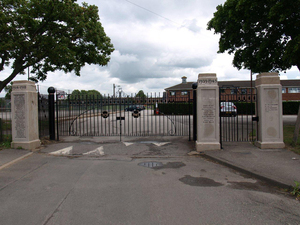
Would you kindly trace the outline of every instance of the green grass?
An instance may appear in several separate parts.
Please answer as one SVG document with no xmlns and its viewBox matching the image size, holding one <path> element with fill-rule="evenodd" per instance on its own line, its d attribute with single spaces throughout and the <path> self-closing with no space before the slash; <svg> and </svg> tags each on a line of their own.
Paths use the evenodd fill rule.
<svg viewBox="0 0 300 225">
<path fill-rule="evenodd" d="M 300 200 L 300 182 L 296 181 L 295 182 L 295 186 L 293 186 L 293 189 L 291 193 L 293 196 L 296 196 L 296 199 L 299 200 Z"/>
<path fill-rule="evenodd" d="M 283 129 L 283 134 L 284 142 L 287 148 L 292 151 L 298 154 L 300 154 L 300 136 L 299 134 L 298 139 L 296 145 L 293 144 L 293 137 L 295 126 L 288 125 L 290 126 L 284 126 Z"/>
<path fill-rule="evenodd" d="M 8 149 L 11 148 L 12 136 L 10 135 L 5 135 L 4 134 L 3 139 L 0 143 L 0 150 L 4 149 Z"/>
<path fill-rule="evenodd" d="M 2 129 L 3 130 L 11 130 L 11 120 L 3 120 L 1 121 L 2 125 L 1 123 Z"/>
</svg>

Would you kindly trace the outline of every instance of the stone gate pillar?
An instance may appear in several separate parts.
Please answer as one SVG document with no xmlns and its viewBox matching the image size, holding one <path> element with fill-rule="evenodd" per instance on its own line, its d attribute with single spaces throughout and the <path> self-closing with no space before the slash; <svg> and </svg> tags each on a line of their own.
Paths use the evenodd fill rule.
<svg viewBox="0 0 300 225">
<path fill-rule="evenodd" d="M 12 86 L 11 99 L 11 104 L 12 126 L 12 142 L 11 144 L 12 148 L 20 148 L 32 150 L 40 146 L 39 134 L 38 123 L 38 98 L 36 88 L 34 82 L 28 81 L 14 81 Z"/>
<path fill-rule="evenodd" d="M 257 97 L 258 119 L 259 117 L 258 126 L 258 139 L 255 144 L 262 149 L 273 148 L 284 148 L 283 135 L 282 105 L 282 87 L 280 83 L 280 79 L 278 73 L 262 73 L 257 76 L 255 83 L 257 90 Z"/>
<path fill-rule="evenodd" d="M 215 150 L 220 149 L 219 111 L 219 89 L 216 74 L 198 74 L 197 101 L 197 133 L 196 150 L 200 152 L 207 150 Z"/>
</svg>

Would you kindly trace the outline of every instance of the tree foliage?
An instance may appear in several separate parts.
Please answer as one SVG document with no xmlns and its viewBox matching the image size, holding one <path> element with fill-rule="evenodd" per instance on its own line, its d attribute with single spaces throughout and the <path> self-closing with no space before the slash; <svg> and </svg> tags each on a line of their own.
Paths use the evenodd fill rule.
<svg viewBox="0 0 300 225">
<path fill-rule="evenodd" d="M 140 90 L 136 95 L 135 97 L 143 98 L 147 98 L 147 97 L 143 90 Z"/>
<path fill-rule="evenodd" d="M 101 93 L 99 91 L 95 90 L 79 90 L 75 89 L 77 90 L 72 91 L 70 98 L 73 99 L 77 99 L 81 98 L 79 99 L 91 98 L 89 97 L 93 98 L 93 97 L 97 99 L 97 98 L 101 98 L 103 97 Z"/>
<path fill-rule="evenodd" d="M 101 66 L 107 65 L 110 59 L 110 55 L 114 49 L 109 37 L 107 37 L 99 20 L 98 10 L 97 6 L 84 3 L 80 7 L 75 0 L 0 0 L 0 40 L 0 71 L 3 71 L 11 62 L 12 72 L 5 80 L 0 81 L 0 92 L 16 75 L 24 73 L 25 68 L 32 66 L 31 74 L 34 74 L 34 79 L 44 81 L 47 76 L 47 72 L 52 72 L 56 70 L 61 70 L 67 73 L 74 71 L 76 75 L 80 76 L 80 69 L 86 64 L 97 64 Z"/>
<path fill-rule="evenodd" d="M 4 89 L 6 93 L 5 98 L 6 99 L 11 99 L 11 95 L 13 82 L 11 82 L 11 83 L 5 86 Z"/>
<path fill-rule="evenodd" d="M 224 4 L 218 6 L 213 18 L 208 23 L 208 30 L 214 29 L 215 34 L 220 34 L 219 45 L 219 53 L 223 53 L 227 51 L 230 54 L 234 53 L 233 65 L 239 69 L 243 68 L 251 70 L 255 72 L 284 71 L 296 65 L 300 71 L 300 0 L 227 0 Z"/>
</svg>

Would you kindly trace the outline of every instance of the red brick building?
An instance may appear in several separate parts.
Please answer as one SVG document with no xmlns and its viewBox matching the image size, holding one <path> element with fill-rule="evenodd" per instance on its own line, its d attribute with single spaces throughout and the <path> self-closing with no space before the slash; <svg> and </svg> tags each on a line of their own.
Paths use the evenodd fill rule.
<svg viewBox="0 0 300 225">
<path fill-rule="evenodd" d="M 221 93 L 221 97 L 226 95 L 226 98 L 231 98 L 228 100 L 250 101 L 252 95 L 252 100 L 255 100 L 255 89 L 251 91 L 251 85 L 254 89 L 255 85 L 255 81 L 252 81 L 252 86 L 250 81 L 245 80 L 243 81 L 218 81 L 219 87 L 222 87 Z M 165 89 L 166 93 L 166 99 L 168 102 L 177 101 L 188 101 L 189 99 L 193 99 L 193 93 L 192 84 L 195 82 L 187 82 L 187 77 L 182 77 L 182 83 L 169 87 Z M 282 101 L 300 101 L 300 80 L 296 79 L 291 80 L 281 80 L 282 90 Z"/>
</svg>

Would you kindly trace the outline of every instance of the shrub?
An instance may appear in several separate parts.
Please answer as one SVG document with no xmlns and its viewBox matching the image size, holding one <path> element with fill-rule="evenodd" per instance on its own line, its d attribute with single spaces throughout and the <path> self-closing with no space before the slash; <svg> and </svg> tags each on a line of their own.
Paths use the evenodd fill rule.
<svg viewBox="0 0 300 225">
<path fill-rule="evenodd" d="M 283 105 L 283 115 L 296 115 L 298 114 L 299 104 L 300 102 L 296 101 L 287 101 L 282 103 Z"/>
<path fill-rule="evenodd" d="M 191 103 L 168 103 L 166 104 L 158 104 L 158 106 L 160 114 L 170 115 L 174 114 L 175 115 L 186 115 L 193 114 L 193 104 Z"/>
</svg>

